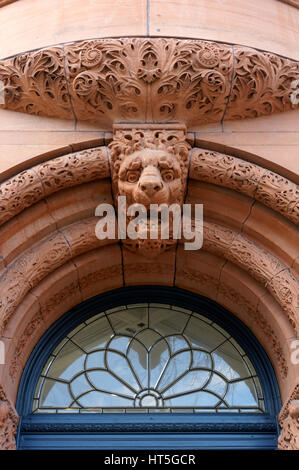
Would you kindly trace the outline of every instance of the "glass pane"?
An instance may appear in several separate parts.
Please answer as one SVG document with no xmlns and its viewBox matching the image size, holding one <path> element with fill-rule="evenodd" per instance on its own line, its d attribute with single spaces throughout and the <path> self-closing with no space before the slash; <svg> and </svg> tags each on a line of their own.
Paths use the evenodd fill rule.
<svg viewBox="0 0 299 470">
<path fill-rule="evenodd" d="M 160 381 L 157 388 L 161 392 L 166 390 L 172 384 L 181 377 L 190 369 L 192 359 L 192 355 L 191 350 L 180 352 L 174 355 L 169 361 Z"/>
<path fill-rule="evenodd" d="M 148 354 L 146 349 L 140 342 L 133 339 L 130 344 L 127 357 L 134 370 L 140 384 L 142 389 L 149 386 L 148 381 L 149 377 L 148 370 Z"/>
<path fill-rule="evenodd" d="M 248 380 L 242 381 L 230 384 L 229 385 L 227 394 L 225 398 L 229 406 L 235 406 L 239 407 L 240 406 L 244 407 L 253 406 L 258 407 L 258 403 L 256 395 L 255 390 L 254 384 L 252 379 Z"/>
<path fill-rule="evenodd" d="M 140 331 L 146 327 L 148 327 L 148 308 L 145 304 L 145 306 L 130 308 L 123 310 L 119 312 L 115 312 L 109 315 L 109 319 L 113 328 L 117 334 L 128 335 L 133 335 Z"/>
<path fill-rule="evenodd" d="M 184 333 L 194 347 L 200 348 L 207 351 L 212 351 L 222 343 L 226 340 L 225 336 L 214 328 L 203 321 L 196 318 L 192 317 L 188 323 Z"/>
<path fill-rule="evenodd" d="M 130 389 L 128 385 L 126 385 L 116 378 L 110 372 L 102 370 L 87 372 L 86 375 L 87 378 L 93 387 L 98 390 L 110 392 L 119 395 L 124 395 L 129 396 L 134 395 L 134 390 Z"/>
<path fill-rule="evenodd" d="M 213 407 L 220 401 L 214 395 L 200 391 L 202 392 L 193 393 L 166 400 L 165 401 L 165 405 L 171 407 L 181 406 L 196 407 Z"/>
<path fill-rule="evenodd" d="M 68 341 L 61 350 L 59 354 L 53 362 L 48 372 L 48 377 L 59 378 L 66 380 L 70 380 L 76 374 L 81 371 L 84 367 L 84 362 L 86 355 L 85 353 L 70 341 Z"/>
<path fill-rule="evenodd" d="M 168 362 L 170 357 L 170 353 L 169 346 L 166 340 L 162 339 L 154 346 L 150 352 L 149 357 L 150 378 L 150 382 L 149 387 L 156 388 L 158 382 Z"/>
<path fill-rule="evenodd" d="M 169 388 L 167 388 L 165 395 L 165 399 L 173 395 L 186 393 L 203 388 L 209 379 L 211 373 L 207 371 L 192 371 L 185 374 L 179 381 Z"/>
<path fill-rule="evenodd" d="M 106 354 L 107 363 L 107 367 L 109 371 L 113 372 L 117 376 L 122 379 L 124 383 L 132 386 L 135 390 L 139 390 L 139 386 L 133 373 L 130 365 L 126 358 L 119 354 L 115 352 L 108 350 Z"/>
<path fill-rule="evenodd" d="M 93 350 L 98 348 L 105 347 L 108 339 L 112 336 L 113 332 L 108 321 L 106 317 L 103 317 L 91 323 L 76 334 L 72 337 L 72 341 L 83 349 L 84 351 L 89 352 Z"/>
<path fill-rule="evenodd" d="M 230 380 L 238 378 L 246 378 L 250 375 L 246 364 L 234 346 L 230 342 L 226 342 L 217 348 L 212 354 L 214 362 L 214 369 L 224 375 L 228 379 Z"/>
<path fill-rule="evenodd" d="M 131 400 L 111 394 L 106 394 L 98 391 L 94 391 L 88 393 L 80 398 L 79 402 L 82 407 L 87 408 L 108 407 L 129 406 L 133 406 L 133 402 Z"/>
<path fill-rule="evenodd" d="M 167 412 L 238 412 L 242 411 L 261 412 L 264 408 L 263 395 L 259 380 L 252 364 L 240 346 L 225 330 L 201 315 L 161 304 L 149 304 L 144 303 L 118 307 L 98 314 L 72 330 L 55 350 L 55 355 L 51 355 L 46 363 L 37 387 L 33 408 L 37 412 L 78 412 L 82 413 Z"/>
<path fill-rule="evenodd" d="M 189 318 L 189 315 L 182 313 L 178 315 L 172 310 L 165 308 L 156 308 L 152 307 L 149 311 L 149 326 L 164 336 L 177 333 L 181 333 L 186 325 Z"/>
<path fill-rule="evenodd" d="M 43 386 L 41 395 L 40 400 L 40 407 L 68 407 L 71 403 L 73 401 L 71 396 L 69 392 L 68 384 L 63 383 L 55 381 L 48 379 L 46 379 Z"/>
</svg>

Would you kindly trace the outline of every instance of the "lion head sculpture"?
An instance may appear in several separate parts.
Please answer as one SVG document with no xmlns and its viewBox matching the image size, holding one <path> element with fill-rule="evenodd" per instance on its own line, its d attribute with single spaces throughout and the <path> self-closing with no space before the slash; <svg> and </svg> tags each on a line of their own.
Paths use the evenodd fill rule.
<svg viewBox="0 0 299 470">
<path fill-rule="evenodd" d="M 141 203 L 147 207 L 151 204 L 158 204 L 165 203 L 169 204 L 176 203 L 182 204 L 186 187 L 188 164 L 189 145 L 185 139 L 184 131 L 148 130 L 141 130 L 135 129 L 130 131 L 118 131 L 110 145 L 112 168 L 113 188 L 115 197 L 122 195 L 127 196 L 127 204 Z"/>
<path fill-rule="evenodd" d="M 117 196 L 126 196 L 127 207 L 133 204 L 142 204 L 148 210 L 151 204 L 165 204 L 169 206 L 176 204 L 183 205 L 188 171 L 190 145 L 186 141 L 184 129 L 165 130 L 155 129 L 120 129 L 115 132 L 113 140 L 109 146 L 110 150 L 113 188 L 114 197 L 117 202 Z M 157 254 L 174 245 L 177 240 L 125 240 L 124 245 L 129 249 L 136 251 L 136 249 L 148 256 Z"/>
</svg>

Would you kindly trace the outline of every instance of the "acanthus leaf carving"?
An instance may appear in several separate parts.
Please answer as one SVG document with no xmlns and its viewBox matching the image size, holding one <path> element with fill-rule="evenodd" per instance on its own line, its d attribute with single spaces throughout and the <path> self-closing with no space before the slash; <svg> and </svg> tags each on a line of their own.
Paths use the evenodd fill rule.
<svg viewBox="0 0 299 470">
<path fill-rule="evenodd" d="M 185 123 L 217 121 L 222 118 L 228 96 L 230 79 L 232 71 L 232 47 L 206 41 L 186 41 L 160 38 L 152 39 L 136 38 L 132 39 L 125 38 L 114 40 L 97 40 L 65 45 L 67 74 L 72 102 L 78 119 L 102 122 L 106 125 L 110 120 L 110 127 L 115 120 L 130 121 L 178 121 L 185 115 Z"/>
<path fill-rule="evenodd" d="M 22 54 L 7 60 L 0 62 L 0 79 L 4 85 L 5 108 L 16 111 L 25 112 L 31 114 L 42 115 L 67 119 L 74 119 L 68 91 L 68 87 L 64 71 L 64 63 L 63 50 L 60 46 Z"/>
<path fill-rule="evenodd" d="M 293 109 L 296 105 L 292 104 L 291 97 L 292 89 L 291 85 L 293 81 L 298 80 L 299 68 L 299 63 L 267 52 L 262 52 L 242 46 L 234 46 L 235 69 L 231 92 L 228 107 L 226 111 L 226 119 L 240 119 L 246 117 L 252 118 Z"/>
</svg>

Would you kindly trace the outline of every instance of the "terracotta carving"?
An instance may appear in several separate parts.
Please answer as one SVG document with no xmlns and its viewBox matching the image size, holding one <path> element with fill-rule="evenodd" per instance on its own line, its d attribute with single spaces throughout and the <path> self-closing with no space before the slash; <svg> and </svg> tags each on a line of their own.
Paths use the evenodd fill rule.
<svg viewBox="0 0 299 470">
<path fill-rule="evenodd" d="M 14 177 L 9 179 L 0 185 L 0 225 L 19 213 L 47 196 L 67 187 L 71 187 L 98 179 L 106 178 L 110 176 L 109 166 L 106 147 L 99 147 L 94 149 L 88 149 L 59 157 L 40 164 L 30 169 L 23 171 Z"/>
<path fill-rule="evenodd" d="M 111 158 L 111 166 L 113 189 L 116 205 L 119 196 L 125 196 L 127 207 L 133 204 L 142 204 L 148 211 L 151 204 L 165 204 L 170 205 L 177 204 L 182 208 L 186 187 L 189 162 L 188 156 L 190 147 L 186 140 L 185 129 L 178 126 L 173 128 L 161 128 L 152 126 L 152 128 L 142 127 L 134 129 L 130 128 L 116 127 L 113 140 L 109 145 Z M 123 239 L 124 246 L 132 250 L 151 256 L 155 256 L 176 244 L 177 240 L 173 238 L 172 227 L 170 227 L 170 239 L 162 239 L 161 234 L 161 227 L 159 222 L 159 238 L 154 240 L 150 238 L 148 219 L 145 229 L 147 238 L 139 238 L 135 240 Z M 127 223 L 134 217 L 127 216 Z"/>
<path fill-rule="evenodd" d="M 16 447 L 15 438 L 17 429 L 18 421 L 18 416 L 14 407 L 7 398 L 3 388 L 0 384 L 0 450 L 14 450 Z"/>
<path fill-rule="evenodd" d="M 289 322 L 299 336 L 298 307 L 297 303 L 299 292 L 298 280 L 291 271 L 277 258 L 263 249 L 243 235 L 232 230 L 213 223 L 208 222 L 204 224 L 203 249 L 226 259 L 246 270 L 250 275 L 269 290 L 282 308 L 286 312 Z"/>
<path fill-rule="evenodd" d="M 18 341 L 14 353 L 14 355 L 9 365 L 9 373 L 12 378 L 15 379 L 17 372 L 18 372 L 23 359 L 24 359 L 23 354 L 26 344 L 30 341 L 33 334 L 40 326 L 43 321 L 43 319 L 40 311 L 38 311 L 30 322 L 26 326 L 24 331 L 21 337 Z"/>
<path fill-rule="evenodd" d="M 75 257 L 108 243 L 116 243 L 118 240 L 99 240 L 95 234 L 96 217 L 66 227 L 43 240 L 43 242 L 24 253 L 0 273 L 0 332 L 4 331 L 15 310 L 28 292 L 50 273 Z M 285 312 L 291 325 L 298 334 L 298 314 L 297 310 L 298 288 L 298 281 L 287 267 L 278 259 L 242 235 L 229 229 L 209 222 L 204 222 L 204 234 L 203 249 L 231 261 L 246 271 L 261 284 L 268 289 Z M 142 254 L 143 247 L 139 250 Z"/>
<path fill-rule="evenodd" d="M 234 58 L 235 62 L 234 73 L 228 107 L 226 111 L 226 119 L 238 119 L 246 117 L 256 117 L 282 111 L 293 107 L 290 98 L 291 85 L 293 81 L 298 80 L 299 62 L 295 62 L 267 52 L 259 52 L 253 49 L 240 46 L 234 46 Z"/>
<path fill-rule="evenodd" d="M 297 383 L 292 392 L 289 398 L 284 405 L 279 415 L 279 422 L 282 429 L 278 441 L 278 445 L 280 449 L 285 450 L 299 450 L 299 383 Z"/>
<path fill-rule="evenodd" d="M 19 0 L 0 0 L 0 8 L 11 3 L 13 3 Z"/>
<path fill-rule="evenodd" d="M 107 147 L 98 147 L 65 155 L 51 160 L 24 171 L 0 184 L 0 225 L 7 221 L 25 209 L 57 191 L 98 179 L 106 178 L 110 176 Z M 277 174 L 252 163 L 233 156 L 214 151 L 197 148 L 193 148 L 191 155 L 189 178 L 229 188 L 254 198 L 290 220 L 295 224 L 299 224 L 299 188 L 295 183 Z"/>
<path fill-rule="evenodd" d="M 265 205 L 278 212 L 296 224 L 299 224 L 299 188 L 296 184 L 281 176 L 257 165 L 239 158 L 218 152 L 198 148 L 194 148 L 192 154 L 189 178 L 229 188 L 249 196 L 259 201 Z"/>
<path fill-rule="evenodd" d="M 32 114 L 60 117 L 64 119 L 73 119 L 69 94 L 68 95 L 67 84 L 64 71 L 64 62 L 63 51 L 61 47 L 56 47 L 49 49 L 45 49 L 35 52 L 31 52 L 19 55 L 11 59 L 0 62 L 0 79 L 4 84 L 5 90 L 5 108 L 16 111 L 26 112 Z"/>
<path fill-rule="evenodd" d="M 5 86 L 5 108 L 36 114 L 96 122 L 103 128 L 111 128 L 114 122 L 182 122 L 189 127 L 204 123 L 258 116 L 284 111 L 296 107 L 290 100 L 292 81 L 299 79 L 299 63 L 276 55 L 240 46 L 232 46 L 209 41 L 157 38 L 125 38 L 121 39 L 99 39 L 68 44 L 26 53 L 0 62 L 0 78 Z"/>
<path fill-rule="evenodd" d="M 232 286 L 221 282 L 219 286 L 219 294 L 220 294 L 227 299 L 237 306 L 242 308 L 253 321 L 258 325 L 260 329 L 265 335 L 268 339 L 271 345 L 272 350 L 283 378 L 286 378 L 288 374 L 288 368 L 281 344 L 271 325 L 265 318 L 261 310 L 258 305 L 255 305 L 249 302 L 247 298 L 239 292 Z"/>
</svg>

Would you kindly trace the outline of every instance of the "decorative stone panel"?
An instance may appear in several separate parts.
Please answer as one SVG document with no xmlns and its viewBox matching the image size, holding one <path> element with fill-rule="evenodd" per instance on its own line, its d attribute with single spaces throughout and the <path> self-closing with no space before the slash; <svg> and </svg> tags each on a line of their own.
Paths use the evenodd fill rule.
<svg viewBox="0 0 299 470">
<path fill-rule="evenodd" d="M 206 123 L 266 115 L 298 107 L 291 102 L 292 82 L 299 79 L 299 63 L 276 55 L 241 46 L 233 46 L 210 41 L 163 38 L 121 38 L 117 39 L 98 39 L 79 42 L 24 53 L 0 62 L 0 79 L 5 85 L 5 101 L 4 108 L 34 114 L 94 122 L 103 128 L 110 130 L 115 122 L 181 122 L 190 127 Z"/>
</svg>

